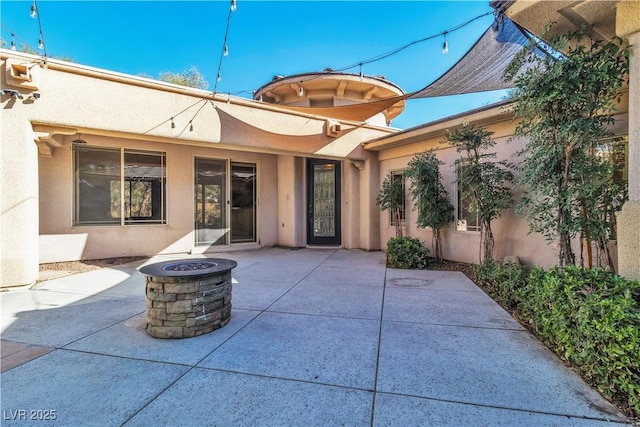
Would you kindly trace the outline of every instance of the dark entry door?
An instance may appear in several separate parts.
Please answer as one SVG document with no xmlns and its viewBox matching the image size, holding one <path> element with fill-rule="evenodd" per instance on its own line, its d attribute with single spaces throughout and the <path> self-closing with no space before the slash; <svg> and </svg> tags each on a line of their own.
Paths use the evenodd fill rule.
<svg viewBox="0 0 640 427">
<path fill-rule="evenodd" d="M 341 163 L 336 161 L 317 159 L 308 159 L 307 164 L 307 216 L 308 220 L 307 229 L 307 243 L 311 245 L 341 245 L 341 213 L 340 209 L 341 203 Z"/>
</svg>

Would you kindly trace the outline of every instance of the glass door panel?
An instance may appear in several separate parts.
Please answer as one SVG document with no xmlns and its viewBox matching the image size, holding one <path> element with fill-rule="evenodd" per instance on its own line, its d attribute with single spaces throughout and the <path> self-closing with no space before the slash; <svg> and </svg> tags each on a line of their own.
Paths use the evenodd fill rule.
<svg viewBox="0 0 640 427">
<path fill-rule="evenodd" d="M 227 226 L 227 193 L 226 188 L 227 184 L 227 164 L 226 160 L 205 159 L 195 158 L 195 245 L 228 245 L 229 230 Z"/>
<path fill-rule="evenodd" d="M 307 176 L 308 182 L 308 231 L 307 239 L 309 244 L 339 245 L 341 240 L 340 229 L 340 162 L 324 160 L 309 159 Z"/>
<path fill-rule="evenodd" d="M 321 165 L 313 165 L 314 182 L 313 194 L 314 192 L 313 205 L 313 210 L 314 214 L 313 219 L 314 226 L 313 232 L 315 237 L 320 237 L 335 236 L 335 165 L 331 164 Z"/>
<path fill-rule="evenodd" d="M 257 204 L 256 183 L 256 165 L 251 163 L 237 163 L 231 162 L 231 243 L 235 243 L 256 242 L 256 227 L 257 221 L 256 208 Z"/>
</svg>

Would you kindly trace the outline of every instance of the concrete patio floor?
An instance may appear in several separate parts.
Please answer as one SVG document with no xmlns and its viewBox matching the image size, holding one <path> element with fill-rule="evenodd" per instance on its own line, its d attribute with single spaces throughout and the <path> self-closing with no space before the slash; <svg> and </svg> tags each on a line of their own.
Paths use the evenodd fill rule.
<svg viewBox="0 0 640 427">
<path fill-rule="evenodd" d="M 584 382 L 461 273 L 385 269 L 383 253 L 326 249 L 268 249 L 205 255 L 235 260 L 231 323 L 221 329 L 196 338 L 169 340 L 154 339 L 145 333 L 145 277 L 136 270 L 142 262 L 98 270 L 39 283 L 31 289 L 14 289 L 0 294 L 2 309 L 2 352 L 1 401 L 3 425 L 49 424 L 37 418 L 56 417 L 52 424 L 75 426 L 219 425 L 260 426 L 408 425 L 427 426 L 626 426 L 624 416 Z M 185 257 L 158 256 L 146 263 Z"/>
</svg>

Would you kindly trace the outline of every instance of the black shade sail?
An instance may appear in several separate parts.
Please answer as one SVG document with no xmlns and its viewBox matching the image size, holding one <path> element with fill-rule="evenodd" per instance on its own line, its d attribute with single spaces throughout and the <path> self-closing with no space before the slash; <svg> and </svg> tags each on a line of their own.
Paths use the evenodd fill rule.
<svg viewBox="0 0 640 427">
<path fill-rule="evenodd" d="M 502 16 L 493 23 L 466 54 L 451 68 L 431 84 L 411 95 L 410 99 L 444 96 L 487 91 L 508 89 L 513 87 L 513 84 L 504 82 L 503 76 L 506 69 L 520 50 L 529 44 L 529 38 L 523 30 L 507 17 Z"/>
</svg>

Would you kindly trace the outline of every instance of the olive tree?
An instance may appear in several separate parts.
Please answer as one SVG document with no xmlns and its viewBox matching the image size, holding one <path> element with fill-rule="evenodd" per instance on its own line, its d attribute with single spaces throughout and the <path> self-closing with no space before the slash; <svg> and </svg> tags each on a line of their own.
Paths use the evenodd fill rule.
<svg viewBox="0 0 640 427">
<path fill-rule="evenodd" d="M 515 115 L 519 122 L 514 135 L 528 138 L 527 146 L 519 153 L 521 160 L 521 182 L 525 192 L 516 209 L 527 217 L 531 231 L 542 233 L 548 241 L 557 241 L 559 246 L 558 259 L 560 268 L 567 264 L 575 264 L 575 256 L 571 243 L 575 236 L 580 235 L 586 239 L 589 248 L 593 234 L 600 235 L 611 226 L 601 223 L 611 217 L 606 200 L 619 199 L 620 195 L 605 194 L 616 190 L 602 183 L 612 183 L 605 173 L 594 173 L 602 167 L 594 160 L 599 142 L 610 134 L 608 127 L 614 122 L 613 113 L 625 80 L 628 76 L 628 48 L 617 38 L 607 42 L 591 39 L 582 30 L 555 37 L 548 42 L 558 53 L 543 56 L 533 43 L 517 57 L 505 74 L 505 79 L 515 84 L 513 95 Z M 526 63 L 526 71 L 517 72 Z"/>
<path fill-rule="evenodd" d="M 381 211 L 389 210 L 391 215 L 392 221 L 395 227 L 396 237 L 403 237 L 401 216 L 401 212 L 405 196 L 402 181 L 389 174 L 384 180 L 380 191 L 376 199 L 376 205 L 378 205 Z"/>
<path fill-rule="evenodd" d="M 410 182 L 410 193 L 414 202 L 414 210 L 418 210 L 417 224 L 420 229 L 430 227 L 433 231 L 433 243 L 434 255 L 437 259 L 442 260 L 442 228 L 454 220 L 453 212 L 454 208 L 449 199 L 447 192 L 442 183 L 442 176 L 440 172 L 440 167 L 443 163 L 435 156 L 435 150 L 428 150 L 413 156 L 405 170 L 405 175 Z"/>
<path fill-rule="evenodd" d="M 499 161 L 495 160 L 496 153 L 487 151 L 496 144 L 492 137 L 493 133 L 483 128 L 475 126 L 468 122 L 464 122 L 460 128 L 446 131 L 443 142 L 455 147 L 458 153 L 464 154 L 454 164 L 457 169 L 457 184 L 461 191 L 461 198 L 470 201 L 470 212 L 479 216 L 481 243 L 479 252 L 480 262 L 493 260 L 493 252 L 495 241 L 491 226 L 492 220 L 501 216 L 503 211 L 513 204 L 511 185 L 514 179 L 510 164 L 503 160 Z"/>
</svg>

